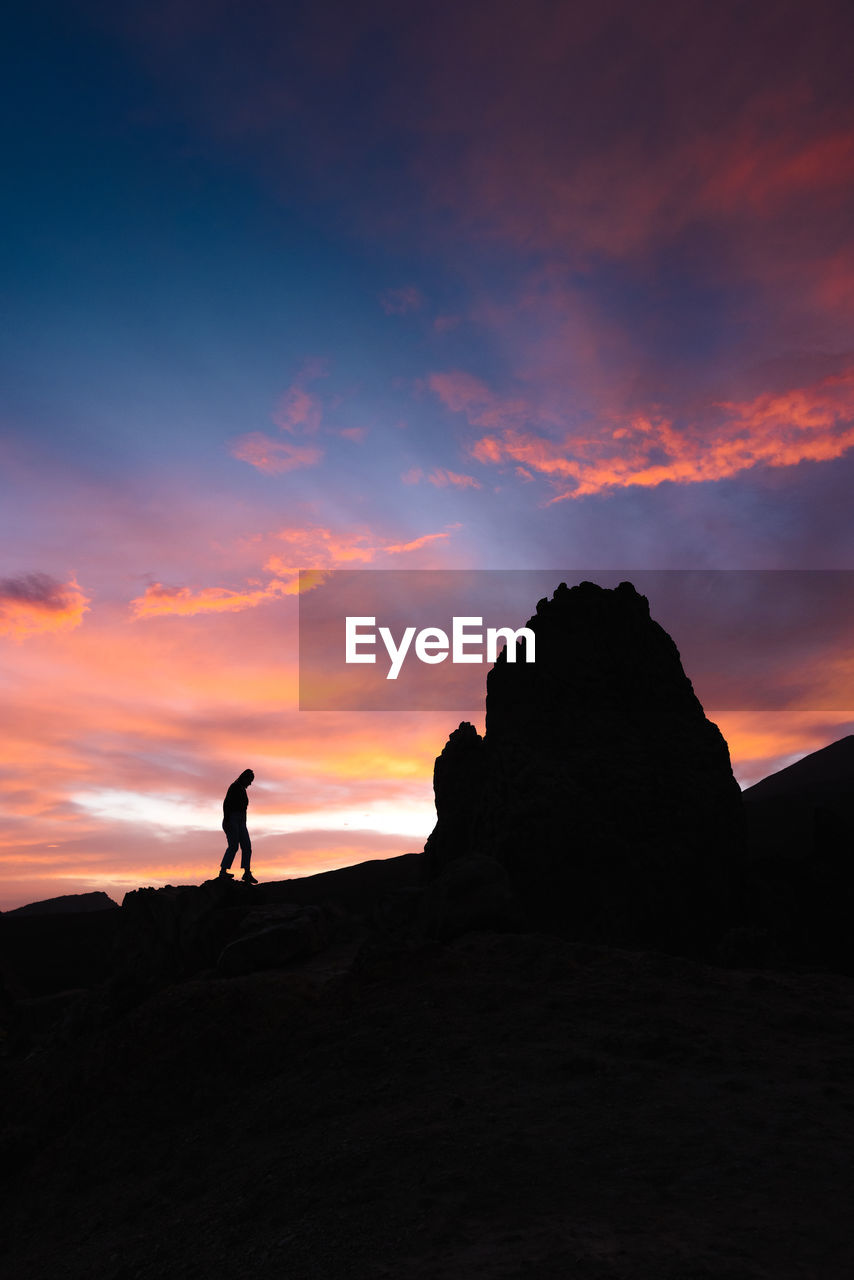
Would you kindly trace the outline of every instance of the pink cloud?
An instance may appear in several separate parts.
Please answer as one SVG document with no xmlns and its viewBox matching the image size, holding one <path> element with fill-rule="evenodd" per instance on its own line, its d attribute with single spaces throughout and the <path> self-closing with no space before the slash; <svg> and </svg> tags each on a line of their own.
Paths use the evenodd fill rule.
<svg viewBox="0 0 854 1280">
<path fill-rule="evenodd" d="M 283 431 L 300 434 L 314 434 L 319 428 L 323 418 L 323 406 L 319 396 L 308 390 L 308 385 L 328 376 L 328 363 L 324 360 L 316 358 L 305 362 L 296 378 L 277 403 L 272 416 L 274 423 Z"/>
<path fill-rule="evenodd" d="M 284 394 L 277 404 L 272 416 L 274 423 L 282 429 L 290 432 L 299 431 L 309 433 L 317 432 L 322 420 L 323 412 L 319 398 L 307 391 L 304 387 L 295 385 Z"/>
<path fill-rule="evenodd" d="M 438 488 L 452 487 L 481 489 L 480 482 L 470 475 L 457 473 L 445 468 L 435 468 L 426 474 L 421 467 L 412 467 L 400 477 L 404 483 L 410 485 L 419 483 L 424 480 Z"/>
<path fill-rule="evenodd" d="M 429 473 L 427 477 L 428 482 L 439 488 L 450 486 L 460 488 L 481 488 L 480 482 L 470 475 L 457 473 L 443 468 L 436 468 Z"/>
<path fill-rule="evenodd" d="M 253 432 L 239 438 L 232 443 L 231 452 L 233 456 L 268 474 L 279 474 L 319 463 L 323 457 L 323 450 L 313 446 L 299 445 L 285 441 L 279 441 L 260 432 Z"/>
<path fill-rule="evenodd" d="M 477 378 L 462 371 L 456 370 L 431 374 L 427 380 L 427 385 L 452 412 L 462 412 L 472 425 L 487 428 L 504 428 L 522 423 L 529 417 L 530 409 L 524 398 L 500 397 Z"/>
</svg>

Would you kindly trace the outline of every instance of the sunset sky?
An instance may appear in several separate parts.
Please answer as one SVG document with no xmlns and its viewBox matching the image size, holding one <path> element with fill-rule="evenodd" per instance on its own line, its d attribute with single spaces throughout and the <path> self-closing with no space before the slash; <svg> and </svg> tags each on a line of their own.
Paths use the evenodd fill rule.
<svg viewBox="0 0 854 1280">
<path fill-rule="evenodd" d="M 853 10 L 844 0 L 666 3 L 446 0 L 429 4 L 178 0 L 34 4 L 7 16 L 3 44 L 2 345 L 0 349 L 0 680 L 3 714 L 0 908 L 64 892 L 200 881 L 218 868 L 222 793 L 246 766 L 255 770 L 250 812 L 257 876 L 274 879 L 420 848 L 433 823 L 431 763 L 459 718 L 482 717 L 482 706 L 429 712 L 298 711 L 296 574 L 300 568 L 621 570 L 854 568 L 854 151 Z M 761 706 L 724 697 L 715 678 L 696 690 L 727 738 L 743 785 L 854 729 L 854 660 L 847 623 L 825 627 L 824 606 L 802 614 L 785 664 L 772 661 L 785 622 L 743 618 L 735 592 L 718 661 L 727 673 L 764 647 L 774 680 Z M 689 668 L 690 631 L 674 635 Z"/>
</svg>

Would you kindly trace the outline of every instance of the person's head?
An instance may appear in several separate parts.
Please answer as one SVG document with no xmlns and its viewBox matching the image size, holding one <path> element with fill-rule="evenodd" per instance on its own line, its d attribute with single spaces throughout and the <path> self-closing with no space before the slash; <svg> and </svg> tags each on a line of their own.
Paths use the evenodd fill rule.
<svg viewBox="0 0 854 1280">
<path fill-rule="evenodd" d="M 242 773 L 238 779 L 239 783 L 244 786 L 249 786 L 254 780 L 255 775 L 251 769 L 247 769 Z"/>
</svg>

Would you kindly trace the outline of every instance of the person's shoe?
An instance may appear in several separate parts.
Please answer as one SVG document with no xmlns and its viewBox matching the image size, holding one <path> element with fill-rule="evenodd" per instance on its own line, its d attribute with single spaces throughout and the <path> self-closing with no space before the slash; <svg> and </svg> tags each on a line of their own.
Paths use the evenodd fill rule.
<svg viewBox="0 0 854 1280">
<path fill-rule="evenodd" d="M 219 872 L 219 878 L 228 879 L 234 879 L 233 873 L 223 868 L 222 867 Z"/>
<path fill-rule="evenodd" d="M 243 883 L 253 884 L 257 884 L 258 882 L 256 878 L 252 875 L 250 871 L 245 871 L 241 879 Z"/>
</svg>

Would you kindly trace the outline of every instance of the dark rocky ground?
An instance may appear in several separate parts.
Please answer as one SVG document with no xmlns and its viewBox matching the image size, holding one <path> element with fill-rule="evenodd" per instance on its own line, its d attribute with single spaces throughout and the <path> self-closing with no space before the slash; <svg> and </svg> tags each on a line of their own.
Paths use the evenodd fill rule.
<svg viewBox="0 0 854 1280">
<path fill-rule="evenodd" d="M 202 977 L 164 987 L 108 1024 L 68 1036 L 58 1028 L 28 1052 L 4 1061 L 4 1220 L 0 1274 L 10 1277 L 318 1277 L 519 1277 L 654 1280 L 840 1279 L 854 1274 L 854 1240 L 850 1226 L 851 1152 L 854 1145 L 854 980 L 839 976 L 725 970 L 670 956 L 581 946 L 551 936 L 473 933 L 450 943 L 352 962 L 358 943 L 341 944 L 286 969 L 233 978 Z"/>
</svg>

